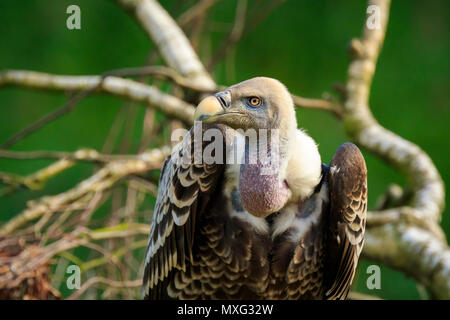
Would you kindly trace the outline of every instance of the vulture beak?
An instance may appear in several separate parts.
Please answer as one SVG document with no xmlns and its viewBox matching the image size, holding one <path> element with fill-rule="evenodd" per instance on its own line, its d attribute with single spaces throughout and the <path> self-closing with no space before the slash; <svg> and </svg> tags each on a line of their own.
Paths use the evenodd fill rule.
<svg viewBox="0 0 450 320">
<path fill-rule="evenodd" d="M 209 96 L 201 101 L 199 105 L 197 107 L 194 114 L 194 120 L 197 121 L 202 121 L 207 122 L 204 120 L 212 118 L 210 117 L 216 115 L 217 115 L 223 112 L 224 110 L 221 104 L 218 99 L 214 96 Z"/>
<path fill-rule="evenodd" d="M 204 99 L 200 103 L 197 107 L 194 114 L 194 121 L 201 121 L 208 124 L 216 123 L 220 123 L 229 125 L 233 123 L 237 114 L 237 113 L 227 109 L 231 106 L 231 95 L 230 91 L 226 90 L 215 94 Z"/>
</svg>

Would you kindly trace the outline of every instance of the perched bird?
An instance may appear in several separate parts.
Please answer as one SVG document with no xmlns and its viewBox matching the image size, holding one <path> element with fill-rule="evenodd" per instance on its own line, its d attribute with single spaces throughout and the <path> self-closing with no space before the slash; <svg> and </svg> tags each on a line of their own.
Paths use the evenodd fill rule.
<svg viewBox="0 0 450 320">
<path fill-rule="evenodd" d="M 345 143 L 338 148 L 329 166 L 322 164 L 316 143 L 303 131 L 298 129 L 292 98 L 285 86 L 276 79 L 257 77 L 232 86 L 201 101 L 195 112 L 196 123 L 163 164 L 145 261 L 144 282 L 145 298 L 157 299 L 345 299 L 353 279 L 364 240 L 366 216 L 367 190 L 366 166 L 363 156 L 354 144 Z M 225 161 L 194 161 L 196 151 L 207 151 L 212 135 L 218 147 L 211 154 L 214 158 L 224 152 Z M 261 141 L 265 131 L 277 139 L 267 139 L 255 149 L 245 132 L 253 130 Z M 270 157 L 264 161 L 259 156 L 263 148 Z M 232 152 L 239 144 L 244 146 L 242 153 Z"/>
</svg>

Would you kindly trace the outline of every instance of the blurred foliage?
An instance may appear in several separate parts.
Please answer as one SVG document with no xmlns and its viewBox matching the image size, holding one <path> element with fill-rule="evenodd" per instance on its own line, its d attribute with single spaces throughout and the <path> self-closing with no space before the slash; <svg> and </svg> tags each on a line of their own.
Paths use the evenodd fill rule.
<svg viewBox="0 0 450 320">
<path fill-rule="evenodd" d="M 372 87 L 370 104 L 373 113 L 383 126 L 416 143 L 430 155 L 445 181 L 450 181 L 450 169 L 447 151 L 450 144 L 449 131 L 449 20 L 450 4 L 447 0 L 417 1 L 393 1 L 387 34 Z M 98 74 L 111 69 L 144 65 L 149 54 L 155 48 L 141 28 L 111 0 L 22 0 L 18 1 L 0 1 L 0 69 L 27 69 L 59 74 L 83 75 Z M 345 82 L 348 63 L 347 47 L 351 38 L 360 36 L 365 17 L 366 1 L 286 1 L 239 44 L 215 69 L 213 74 L 218 83 L 228 85 L 252 77 L 262 75 L 278 78 L 294 93 L 306 97 L 319 97 L 325 92 L 333 92 L 333 84 Z M 101 150 L 115 116 L 126 103 L 114 97 L 95 95 L 84 100 L 71 113 L 52 123 L 18 143 L 11 150 L 58 150 L 73 151 L 84 146 Z M 33 91 L 16 88 L 0 88 L 0 143 L 9 137 L 50 111 L 63 105 L 67 98 L 63 93 Z M 298 110 L 299 124 L 318 142 L 324 162 L 329 162 L 336 148 L 347 140 L 340 122 L 328 113 L 314 110 Z M 24 209 L 28 200 L 66 190 L 91 174 L 92 165 L 80 164 L 51 180 L 41 191 L 25 191 L 0 199 L 1 214 L 0 221 L 5 221 Z M 364 284 L 368 276 L 365 271 L 370 262 L 364 261 L 360 266 L 356 290 L 390 299 L 418 299 L 420 295 L 415 282 L 406 276 L 382 266 L 382 290 L 369 291 Z M 210 21 L 205 27 L 201 36 L 199 55 L 206 62 L 232 26 L 237 1 L 222 1 L 211 9 Z M 368 167 L 369 203 L 372 208 L 378 196 L 384 192 L 389 183 L 404 184 L 404 179 L 398 172 L 368 153 L 364 152 Z M 0 159 L 0 171 L 26 175 L 52 162 L 44 160 L 34 161 Z M 81 30 L 67 30 L 66 25 L 66 7 L 75 3 L 81 7 Z M 196 1 L 160 1 L 175 18 Z M 130 152 L 136 152 L 139 144 L 144 108 L 138 108 Z M 446 209 L 442 221 L 446 234 L 450 236 L 450 211 Z M 100 208 L 100 215 L 108 213 L 111 204 L 107 203 Z M 74 250 L 75 255 L 83 256 L 83 249 Z M 152 202 L 148 202 L 146 210 L 152 209 Z M 247 16 L 251 18 L 253 11 L 248 11 Z"/>
</svg>

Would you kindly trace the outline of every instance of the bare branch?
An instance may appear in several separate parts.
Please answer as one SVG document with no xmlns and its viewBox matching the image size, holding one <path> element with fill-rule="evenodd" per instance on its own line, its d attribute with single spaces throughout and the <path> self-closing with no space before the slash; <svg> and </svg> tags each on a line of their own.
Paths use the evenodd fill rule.
<svg viewBox="0 0 450 320">
<path fill-rule="evenodd" d="M 97 151 L 93 149 L 81 149 L 75 152 L 53 151 L 15 151 L 1 150 L 0 148 L 0 158 L 18 159 L 22 160 L 41 159 L 65 159 L 75 161 L 82 161 L 103 163 L 122 160 L 123 161 L 140 159 L 140 155 L 120 155 L 116 154 L 112 155 L 108 154 L 102 154 Z"/>
<path fill-rule="evenodd" d="M 0 146 L 0 148 L 5 149 L 10 147 L 25 137 L 44 126 L 50 122 L 56 119 L 69 112 L 83 99 L 91 93 L 96 88 L 92 88 L 78 93 L 71 98 L 69 100 L 65 105 L 49 113 L 27 127 L 21 131 L 17 134 L 10 138 Z"/>
<path fill-rule="evenodd" d="M 217 3 L 220 0 L 202 0 L 200 1 L 199 1 L 193 6 L 181 15 L 177 20 L 180 26 L 185 26 L 204 14 L 204 13 Z"/>
<path fill-rule="evenodd" d="M 408 179 L 409 185 L 414 194 L 412 207 L 416 210 L 417 215 L 434 221 L 438 221 L 444 205 L 444 192 L 442 180 L 437 170 L 428 155 L 416 145 L 402 138 L 379 125 L 374 118 L 369 109 L 369 101 L 370 87 L 375 70 L 376 62 L 384 39 L 388 18 L 390 1 L 381 0 L 368 2 L 381 8 L 381 28 L 369 30 L 366 26 L 361 40 L 353 40 L 351 46 L 354 56 L 348 71 L 348 79 L 346 87 L 347 98 L 344 104 L 344 123 L 347 133 L 362 146 L 373 152 L 405 174 Z"/>
<path fill-rule="evenodd" d="M 182 121 L 187 124 L 192 124 L 193 118 L 194 106 L 185 102 L 182 100 L 173 96 L 162 92 L 153 86 L 145 84 L 129 79 L 125 79 L 114 76 L 110 76 L 105 79 L 99 87 L 98 85 L 101 80 L 101 76 L 78 76 L 56 75 L 32 71 L 18 70 L 8 70 L 0 73 L 0 85 L 15 85 L 35 89 L 62 90 L 85 90 L 94 87 L 100 92 L 110 93 L 136 102 L 148 102 L 150 106 Z M 159 66 L 152 66 L 150 67 L 132 68 L 120 69 L 113 72 L 119 76 L 144 75 L 149 75 L 158 76 L 170 79 L 177 85 L 196 91 L 207 93 L 214 92 L 226 87 L 222 85 L 206 90 L 204 88 L 195 86 L 191 84 L 189 79 L 183 77 L 170 68 Z M 301 97 L 296 95 L 292 95 L 294 103 L 299 107 L 324 110 L 331 112 L 339 118 L 343 117 L 340 105 L 324 99 L 314 99 Z"/>
<path fill-rule="evenodd" d="M 48 264 L 50 259 L 59 253 L 68 251 L 79 246 L 89 246 L 91 241 L 127 237 L 131 235 L 147 235 L 150 229 L 148 225 L 136 224 L 120 224 L 120 225 L 94 230 L 84 228 L 76 230 L 70 234 L 46 246 L 29 245 L 17 255 L 4 257 L 0 257 L 0 263 L 2 267 L 0 270 L 0 289 L 9 287 L 13 287 L 25 279 L 31 274 L 40 266 Z"/>
<path fill-rule="evenodd" d="M 350 291 L 347 298 L 349 300 L 380 300 L 382 299 L 376 296 L 359 293 L 360 292 Z"/>
<path fill-rule="evenodd" d="M 203 92 L 214 92 L 217 88 L 209 88 L 202 86 L 196 85 L 190 78 L 182 76 L 178 72 L 173 69 L 169 67 L 163 66 L 144 66 L 146 67 L 128 68 L 119 69 L 107 72 L 106 74 L 120 77 L 129 76 L 149 76 L 160 77 L 165 79 L 169 79 L 179 86 L 196 91 Z"/>
<path fill-rule="evenodd" d="M 123 281 L 116 281 L 101 277 L 93 277 L 87 281 L 75 292 L 66 299 L 71 300 L 75 300 L 79 298 L 86 290 L 93 286 L 99 284 L 103 284 L 115 288 L 134 288 L 142 286 L 142 279 Z"/>
<path fill-rule="evenodd" d="M 3 173 L 2 182 L 9 186 L 0 191 L 0 197 L 15 191 L 19 188 L 23 187 L 32 190 L 36 190 L 40 189 L 44 186 L 46 181 L 60 173 L 65 170 L 73 166 L 75 162 L 66 159 L 62 159 L 32 174 L 25 177 L 21 177 L 16 175 L 7 174 Z"/>
<path fill-rule="evenodd" d="M 194 85 L 203 87 L 207 90 L 212 90 L 216 87 L 215 83 L 207 72 L 184 34 L 178 25 L 162 6 L 156 0 L 115 0 L 122 6 L 133 13 L 140 24 L 154 42 L 167 65 L 174 69 L 183 76 L 190 78 Z"/>
<path fill-rule="evenodd" d="M 286 1 L 287 0 L 271 0 L 267 6 L 266 6 L 261 10 L 263 6 L 263 1 L 255 1 L 252 6 L 249 10 L 249 12 L 255 12 L 255 10 L 259 10 L 257 14 L 253 15 L 255 18 L 249 21 L 248 26 L 244 32 L 244 36 L 248 35 L 249 34 L 256 28 L 278 7 Z"/>
<path fill-rule="evenodd" d="M 149 106 L 161 111 L 171 117 L 176 118 L 188 124 L 193 122 L 194 107 L 180 99 L 165 93 L 153 86 L 141 83 L 133 80 L 120 78 L 115 76 L 108 76 L 102 82 L 102 76 L 76 76 L 54 75 L 39 72 L 16 70 L 8 70 L 0 73 L 0 85 L 19 85 L 25 87 L 38 89 L 61 90 L 86 90 L 95 87 L 97 91 L 107 93 L 129 99 L 133 101 L 148 103 Z"/>
<path fill-rule="evenodd" d="M 402 206 L 368 214 L 366 238 L 363 255 L 405 272 L 425 285 L 438 298 L 448 299 L 450 295 L 450 267 L 449 250 L 442 231 L 437 224 L 444 205 L 444 193 L 443 184 L 438 172 L 428 155 L 417 146 L 382 127 L 375 119 L 369 109 L 369 101 L 370 87 L 375 70 L 377 59 L 383 43 L 387 26 L 390 0 L 371 0 L 368 4 L 377 6 L 380 10 L 380 28 L 369 28 L 365 23 L 362 40 L 352 40 L 351 47 L 353 57 L 348 70 L 348 78 L 346 86 L 346 96 L 343 106 L 343 119 L 346 132 L 358 143 L 405 174 L 408 180 L 408 184 L 413 194 L 411 206 Z"/>
<path fill-rule="evenodd" d="M 318 109 L 327 111 L 331 112 L 338 118 L 342 118 L 342 112 L 343 114 L 342 108 L 339 104 L 323 99 L 317 99 L 305 98 L 295 95 L 291 95 L 293 99 L 294 104 L 298 107 L 312 109 Z"/>
<path fill-rule="evenodd" d="M 366 234 L 366 238 L 363 251 L 364 256 L 374 261 L 380 261 L 391 267 L 404 272 L 426 286 L 430 291 L 434 298 L 443 299 L 450 299 L 450 251 L 447 245 L 438 240 L 431 234 L 419 228 L 402 224 L 387 224 L 376 228 L 370 228 Z"/>
<path fill-rule="evenodd" d="M 156 149 L 142 153 L 137 159 L 131 160 L 122 160 L 112 161 L 93 175 L 80 183 L 72 189 L 54 196 L 43 197 L 38 203 L 34 203 L 31 207 L 20 213 L 0 227 L 0 235 L 6 235 L 28 222 L 41 216 L 48 211 L 53 212 L 61 210 L 62 207 L 75 202 L 90 193 L 100 192 L 108 189 L 121 179 L 129 175 L 143 172 L 160 167 L 163 160 L 170 154 L 170 147 Z"/>
<path fill-rule="evenodd" d="M 237 4 L 235 16 L 235 21 L 233 26 L 228 36 L 225 41 L 221 44 L 207 65 L 207 70 L 212 70 L 217 63 L 222 60 L 233 47 L 238 43 L 242 36 L 244 31 L 247 6 L 247 0 L 239 0 Z"/>
</svg>

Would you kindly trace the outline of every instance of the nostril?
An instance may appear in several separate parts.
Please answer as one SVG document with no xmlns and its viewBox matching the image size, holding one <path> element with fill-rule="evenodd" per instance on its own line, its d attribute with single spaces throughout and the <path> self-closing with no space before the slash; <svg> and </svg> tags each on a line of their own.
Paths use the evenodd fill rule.
<svg viewBox="0 0 450 320">
<path fill-rule="evenodd" d="M 225 99 L 221 96 L 219 96 L 220 103 L 221 103 L 224 108 L 226 108 L 226 104 Z"/>
<path fill-rule="evenodd" d="M 228 105 L 227 101 L 223 96 L 223 94 L 219 93 L 214 96 L 217 98 L 224 109 L 228 107 Z"/>
</svg>

